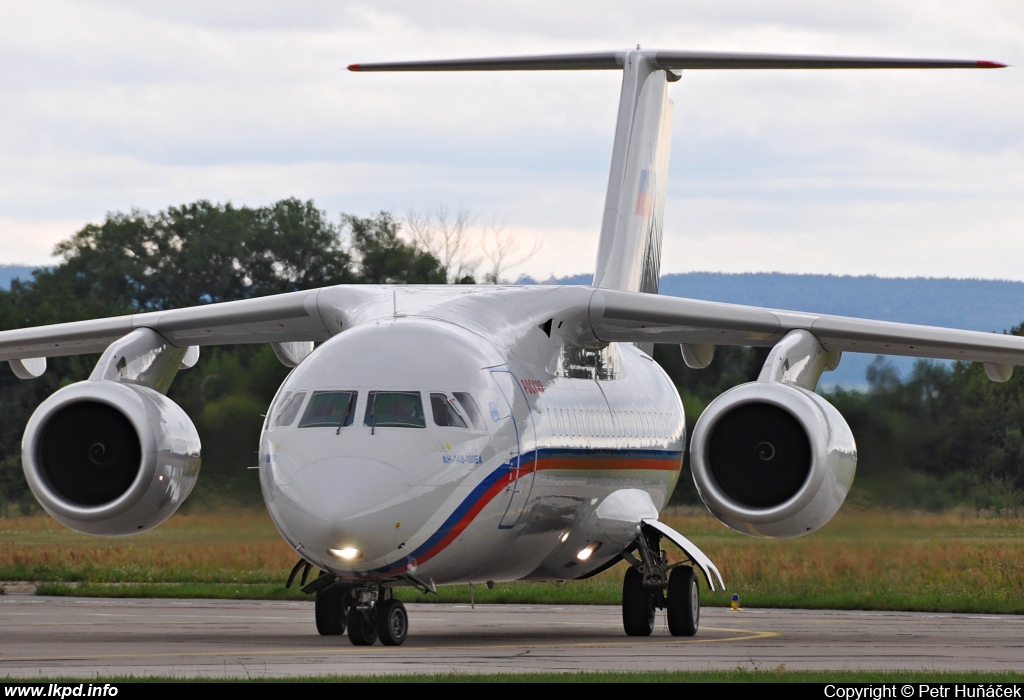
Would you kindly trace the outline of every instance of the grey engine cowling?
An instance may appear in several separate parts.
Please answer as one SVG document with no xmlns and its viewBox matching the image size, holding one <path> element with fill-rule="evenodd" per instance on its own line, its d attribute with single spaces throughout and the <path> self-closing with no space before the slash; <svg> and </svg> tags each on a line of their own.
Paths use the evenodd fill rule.
<svg viewBox="0 0 1024 700">
<path fill-rule="evenodd" d="M 794 537 L 812 532 L 831 520 L 842 504 L 852 484 L 856 467 L 856 447 L 850 428 L 839 412 L 820 396 L 804 388 L 776 382 L 752 382 L 727 391 L 710 404 L 694 427 L 690 451 L 692 476 L 701 497 L 711 512 L 729 527 L 749 535 L 772 537 Z"/>
<path fill-rule="evenodd" d="M 124 535 L 145 531 L 162 523 L 180 506 L 195 485 L 200 465 L 200 441 L 193 423 L 180 406 L 148 386 L 110 381 L 82 381 L 59 390 L 40 405 L 29 420 L 22 443 L 23 468 L 30 487 L 40 504 L 51 516 L 72 529 L 91 534 Z"/>
</svg>

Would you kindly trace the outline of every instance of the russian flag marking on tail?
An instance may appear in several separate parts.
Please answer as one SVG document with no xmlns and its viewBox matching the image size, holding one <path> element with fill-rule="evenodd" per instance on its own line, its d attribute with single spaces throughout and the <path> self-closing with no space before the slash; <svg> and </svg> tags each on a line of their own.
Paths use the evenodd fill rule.
<svg viewBox="0 0 1024 700">
<path fill-rule="evenodd" d="M 635 209 L 635 215 L 645 217 L 649 217 L 651 214 L 657 188 L 657 182 L 656 173 L 648 169 L 641 170 Z"/>
</svg>

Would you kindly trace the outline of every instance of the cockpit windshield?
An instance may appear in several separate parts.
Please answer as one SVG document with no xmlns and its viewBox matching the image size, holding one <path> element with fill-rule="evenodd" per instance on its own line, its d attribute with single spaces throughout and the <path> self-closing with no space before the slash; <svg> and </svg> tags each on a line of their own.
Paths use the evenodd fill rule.
<svg viewBox="0 0 1024 700">
<path fill-rule="evenodd" d="M 298 414 L 307 392 L 301 391 L 286 395 L 273 424 L 274 427 L 288 426 L 292 423 Z"/>
<path fill-rule="evenodd" d="M 332 427 L 337 428 L 352 425 L 354 409 L 358 393 L 354 391 L 318 391 L 313 394 L 298 426 L 299 428 L 318 427 Z"/>
<path fill-rule="evenodd" d="M 482 415 L 476 402 L 470 394 L 466 392 L 452 392 L 461 407 L 464 413 L 472 424 L 473 428 L 477 430 L 484 430 L 485 426 Z"/>
<path fill-rule="evenodd" d="M 366 410 L 364 418 L 364 425 L 374 428 L 385 427 L 426 428 L 426 424 L 421 395 L 417 392 L 370 391 L 368 395 Z"/>
<path fill-rule="evenodd" d="M 467 428 L 468 426 L 463 418 L 458 412 L 454 404 L 454 400 L 450 398 L 444 393 L 431 393 L 430 397 L 433 419 L 436 426 L 447 427 Z"/>
</svg>

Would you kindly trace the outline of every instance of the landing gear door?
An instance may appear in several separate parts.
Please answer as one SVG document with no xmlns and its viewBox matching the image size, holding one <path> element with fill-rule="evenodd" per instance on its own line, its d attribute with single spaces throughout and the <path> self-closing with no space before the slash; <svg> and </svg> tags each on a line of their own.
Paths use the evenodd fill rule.
<svg viewBox="0 0 1024 700">
<path fill-rule="evenodd" d="M 495 422 L 508 421 L 507 429 L 514 433 L 509 458 L 509 470 L 506 479 L 505 493 L 508 499 L 506 511 L 498 527 L 504 529 L 513 527 L 519 519 L 526 505 L 532 488 L 536 461 L 535 439 L 531 411 L 526 397 L 512 373 L 506 370 L 491 370 L 491 375 L 500 390 L 504 405 L 492 405 L 488 407 Z M 522 453 L 523 446 L 529 449 L 526 453 Z"/>
</svg>

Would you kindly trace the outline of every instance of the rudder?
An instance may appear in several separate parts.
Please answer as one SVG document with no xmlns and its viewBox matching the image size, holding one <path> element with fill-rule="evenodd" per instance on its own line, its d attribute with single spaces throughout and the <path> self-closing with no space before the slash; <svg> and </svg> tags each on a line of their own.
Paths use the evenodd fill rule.
<svg viewBox="0 0 1024 700">
<path fill-rule="evenodd" d="M 624 54 L 622 87 L 593 286 L 619 290 L 658 293 L 664 214 L 671 136 L 672 102 L 668 96 L 668 84 L 679 77 L 660 67 L 643 51 L 631 51 Z"/>
</svg>

